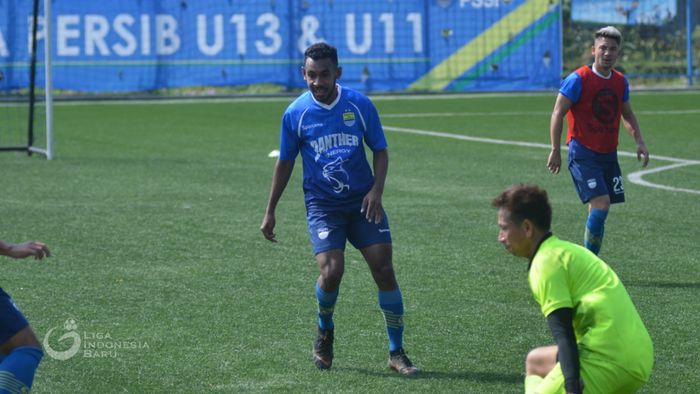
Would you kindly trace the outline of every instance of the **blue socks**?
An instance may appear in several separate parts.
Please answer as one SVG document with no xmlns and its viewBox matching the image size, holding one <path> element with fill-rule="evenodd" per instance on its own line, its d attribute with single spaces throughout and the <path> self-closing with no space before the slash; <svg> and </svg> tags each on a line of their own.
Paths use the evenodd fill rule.
<svg viewBox="0 0 700 394">
<path fill-rule="evenodd" d="M 402 348 L 403 332 L 404 328 L 403 321 L 404 308 L 401 290 L 398 288 L 388 291 L 378 291 L 378 299 L 379 305 L 384 315 L 389 339 L 389 351 L 395 351 Z M 334 308 L 338 297 L 339 291 L 331 292 L 325 292 L 317 282 L 315 288 L 316 297 L 318 301 L 318 325 L 321 330 L 334 330 L 333 318 Z"/>
<path fill-rule="evenodd" d="M 19 346 L 4 358 L 0 364 L 0 393 L 14 393 L 27 391 L 31 388 L 33 381 L 35 372 L 43 356 L 43 352 L 40 348 L 28 346 Z"/>
<path fill-rule="evenodd" d="M 584 243 L 585 247 L 597 255 L 599 252 L 602 245 L 604 230 L 604 224 L 608 214 L 608 211 L 595 208 L 591 208 L 589 214 L 586 225 L 586 229 L 584 239 Z"/>
<path fill-rule="evenodd" d="M 400 289 L 398 288 L 388 291 L 378 291 L 378 299 L 380 307 L 384 315 L 389 339 L 389 350 L 392 352 L 402 348 L 403 332 L 404 328 L 403 321 L 404 308 L 402 296 Z"/>
<path fill-rule="evenodd" d="M 323 290 L 316 281 L 315 289 L 318 302 L 318 325 L 321 330 L 334 330 L 333 318 L 334 309 L 339 292 L 339 290 L 330 293 Z"/>
</svg>

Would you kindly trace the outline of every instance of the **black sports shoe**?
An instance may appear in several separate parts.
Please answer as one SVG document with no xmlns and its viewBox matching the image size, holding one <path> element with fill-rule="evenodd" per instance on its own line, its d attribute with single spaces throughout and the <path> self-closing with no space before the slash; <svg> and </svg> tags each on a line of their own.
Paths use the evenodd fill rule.
<svg viewBox="0 0 700 394">
<path fill-rule="evenodd" d="M 331 368 L 333 357 L 333 350 L 334 330 L 323 330 L 318 327 L 318 334 L 313 346 L 313 356 L 314 362 L 317 368 L 322 370 L 326 370 Z"/>
<path fill-rule="evenodd" d="M 389 356 L 388 366 L 402 375 L 409 376 L 416 375 L 419 371 L 419 369 L 413 365 L 413 364 L 405 353 L 402 347 L 394 351 L 390 352 L 390 358 Z"/>
</svg>

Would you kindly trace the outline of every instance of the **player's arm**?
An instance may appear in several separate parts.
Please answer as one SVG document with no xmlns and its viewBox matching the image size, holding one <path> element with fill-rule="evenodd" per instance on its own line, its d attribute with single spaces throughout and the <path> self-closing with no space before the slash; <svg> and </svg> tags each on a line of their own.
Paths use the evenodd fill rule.
<svg viewBox="0 0 700 394">
<path fill-rule="evenodd" d="M 274 231 L 275 223 L 276 225 L 275 214 L 276 207 L 287 185 L 292 173 L 294 166 L 294 160 L 279 160 L 278 158 L 273 171 L 272 183 L 266 210 L 260 229 L 266 239 L 273 242 L 276 242 Z"/>
<path fill-rule="evenodd" d="M 366 219 L 378 223 L 381 221 L 382 215 L 382 205 L 381 201 L 388 169 L 388 165 L 389 159 L 388 152 L 385 148 L 384 150 L 373 152 L 374 183 L 372 188 L 364 198 L 362 204 L 361 212 L 365 213 Z"/>
<path fill-rule="evenodd" d="M 36 259 L 40 259 L 51 256 L 48 247 L 44 243 L 36 241 L 31 241 L 19 244 L 13 244 L 0 240 L 0 255 L 2 255 L 18 259 L 32 256 Z"/>
<path fill-rule="evenodd" d="M 551 150 L 548 157 L 547 166 L 551 173 L 556 174 L 560 171 L 561 165 L 561 137 L 563 126 L 563 118 L 569 110 L 573 103 L 570 99 L 560 93 L 559 93 L 555 102 L 555 105 L 551 115 L 550 124 L 550 136 Z"/>
<path fill-rule="evenodd" d="M 580 375 L 580 365 L 578 349 L 572 323 L 573 323 L 573 308 L 561 308 L 555 310 L 547 316 L 547 321 L 558 348 L 558 359 L 564 376 L 566 392 L 578 394 L 582 393 L 583 389 L 583 384 Z"/>
<path fill-rule="evenodd" d="M 622 106 L 622 118 L 624 127 L 633 138 L 637 146 L 636 152 L 639 161 L 641 161 L 643 156 L 643 167 L 646 167 L 649 161 L 649 153 L 644 141 L 638 121 L 632 109 L 629 101 L 625 101 Z"/>
</svg>

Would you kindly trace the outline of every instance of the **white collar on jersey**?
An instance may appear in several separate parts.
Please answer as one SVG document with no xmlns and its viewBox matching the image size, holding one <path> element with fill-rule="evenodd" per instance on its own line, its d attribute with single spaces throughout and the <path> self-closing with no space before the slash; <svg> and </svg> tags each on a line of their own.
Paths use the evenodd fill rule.
<svg viewBox="0 0 700 394">
<path fill-rule="evenodd" d="M 610 71 L 609 75 L 606 76 L 602 75 L 596 68 L 594 63 L 592 66 L 592 69 L 593 73 L 600 77 L 604 79 L 610 79 L 612 76 L 612 68 Z"/>
<path fill-rule="evenodd" d="M 338 102 L 340 99 L 342 92 L 342 87 L 338 84 L 336 82 L 337 95 L 336 99 L 330 104 L 327 104 L 317 101 L 313 95 L 312 93 L 311 95 L 312 99 L 320 106 L 325 109 L 329 110 L 333 108 Z"/>
</svg>

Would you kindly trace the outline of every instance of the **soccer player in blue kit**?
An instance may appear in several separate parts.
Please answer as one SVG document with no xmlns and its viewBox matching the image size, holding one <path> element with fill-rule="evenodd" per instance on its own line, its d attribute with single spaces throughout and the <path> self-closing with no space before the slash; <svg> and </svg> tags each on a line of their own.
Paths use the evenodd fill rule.
<svg viewBox="0 0 700 394">
<path fill-rule="evenodd" d="M 382 206 L 382 195 L 388 168 L 387 144 L 376 108 L 365 95 L 337 84 L 343 70 L 338 65 L 337 49 L 325 43 L 317 43 L 308 47 L 304 54 L 304 64 L 301 70 L 309 90 L 299 96 L 285 111 L 281 127 L 280 155 L 275 166 L 267 208 L 260 229 L 266 239 L 275 243 L 275 209 L 292 173 L 296 156 L 301 153 L 303 165 L 303 186 L 307 216 L 308 232 L 320 273 L 315 286 L 318 303 L 318 332 L 313 348 L 314 364 L 323 371 L 332 367 L 334 331 L 333 314 L 344 270 L 344 251 L 347 240 L 360 251 L 367 263 L 378 288 L 378 303 L 384 315 L 389 339 L 389 367 L 404 375 L 415 375 L 418 371 L 403 350 L 403 299 L 392 264 L 392 245 L 388 220 Z M 365 154 L 364 143 L 373 151 L 373 172 L 370 167 Z"/>
<path fill-rule="evenodd" d="M 35 372 L 43 356 L 43 351 L 41 345 L 23 314 L 19 310 L 10 296 L 0 288 L 0 393 L 20 393 L 28 392 L 31 388 Z M 27 242 L 20 244 L 13 244 L 0 240 L 0 255 L 16 258 L 24 258 L 32 256 L 37 260 L 51 255 L 46 245 L 40 242 Z"/>
</svg>

